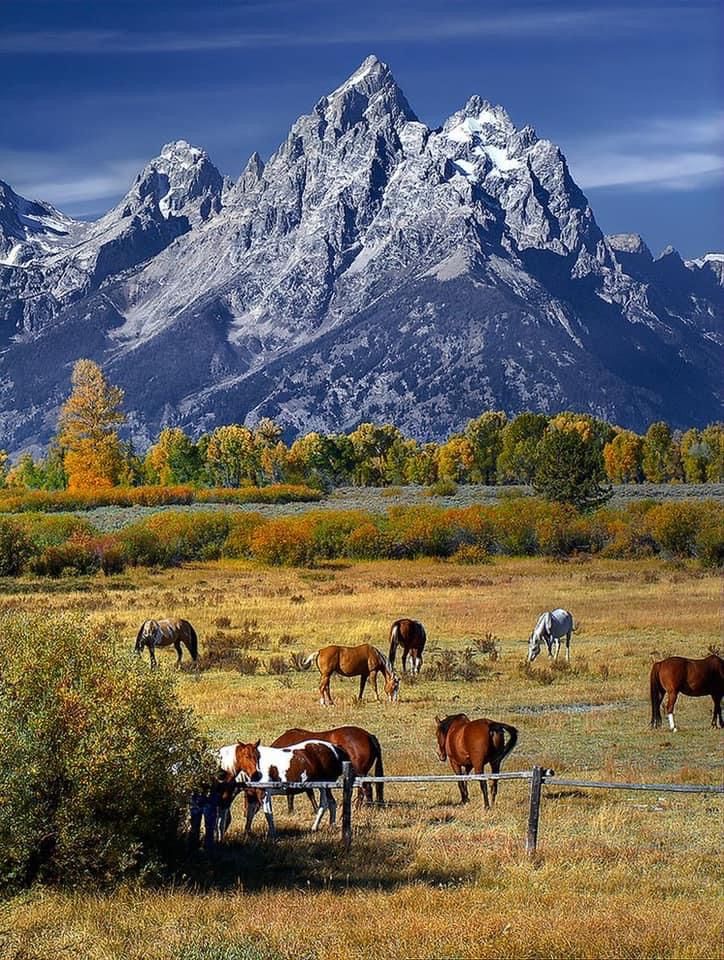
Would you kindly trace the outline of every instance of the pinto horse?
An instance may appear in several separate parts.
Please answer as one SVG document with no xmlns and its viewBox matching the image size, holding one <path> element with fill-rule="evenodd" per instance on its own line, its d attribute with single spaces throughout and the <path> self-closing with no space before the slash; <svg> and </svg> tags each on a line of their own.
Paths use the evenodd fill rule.
<svg viewBox="0 0 724 960">
<path fill-rule="evenodd" d="M 503 760 L 515 747 L 518 737 L 517 729 L 505 723 L 483 719 L 471 720 L 463 713 L 442 718 L 435 716 L 438 754 L 441 763 L 448 759 L 455 774 L 472 772 L 482 774 L 487 762 L 493 773 L 498 773 Z M 481 779 L 480 784 L 486 810 L 495 802 L 497 791 L 497 779 L 491 782 L 491 803 L 488 799 L 487 782 Z M 467 803 L 469 799 L 467 782 L 458 781 L 462 804 Z M 505 745 L 505 732 L 509 742 Z"/>
<path fill-rule="evenodd" d="M 407 658 L 411 655 L 411 671 L 413 675 L 419 674 L 422 663 L 422 655 L 427 639 L 424 626 L 419 621 L 405 618 L 397 620 L 392 624 L 390 634 L 389 663 L 394 668 L 398 645 L 403 646 L 402 665 L 403 673 L 407 671 Z"/>
<path fill-rule="evenodd" d="M 362 728 L 355 726 L 343 726 L 326 731 L 316 732 L 298 728 L 289 729 L 272 742 L 271 747 L 284 747 L 306 740 L 315 740 L 327 742 L 341 748 L 349 757 L 355 776 L 361 777 L 367 774 L 374 764 L 374 776 L 380 777 L 384 776 L 381 746 L 377 737 Z M 371 803 L 373 799 L 371 785 L 366 784 L 358 788 L 358 806 L 365 800 Z M 381 805 L 384 801 L 384 784 L 378 783 L 376 787 L 376 801 Z M 317 809 L 313 793 L 310 789 L 307 794 L 314 808 Z M 293 796 L 289 794 L 289 810 L 293 809 Z"/>
<path fill-rule="evenodd" d="M 399 679 L 386 658 L 379 649 L 369 644 L 363 644 L 353 647 L 333 645 L 325 647 L 311 654 L 302 662 L 306 668 L 315 662 L 320 673 L 320 702 L 321 706 L 333 705 L 330 687 L 331 676 L 336 673 L 344 677 L 360 676 L 359 698 L 361 701 L 368 678 L 372 677 L 377 702 L 380 700 L 377 685 L 377 675 L 381 672 L 385 679 L 384 689 L 389 701 L 396 702 L 399 696 Z"/>
<path fill-rule="evenodd" d="M 712 654 L 702 659 L 690 659 L 683 657 L 673 656 L 652 664 L 650 675 L 651 725 L 655 729 L 662 725 L 660 707 L 665 693 L 667 697 L 666 710 L 671 732 L 677 732 L 674 720 L 674 707 L 679 693 L 694 697 L 710 695 L 713 701 L 712 727 L 724 727 L 721 710 L 721 701 L 724 694 L 724 660 L 716 654 Z"/>
<path fill-rule="evenodd" d="M 136 655 L 141 656 L 144 647 L 148 647 L 152 670 L 158 666 L 155 654 L 155 648 L 173 645 L 177 654 L 176 667 L 180 665 L 182 657 L 181 643 L 185 645 L 194 663 L 198 664 L 198 640 L 196 632 L 188 620 L 180 619 L 164 619 L 160 620 L 148 619 L 142 624 L 136 637 L 135 648 Z"/>
<path fill-rule="evenodd" d="M 250 744 L 238 743 L 221 748 L 220 753 L 222 768 L 242 785 L 247 802 L 245 834 L 250 835 L 253 818 L 261 807 L 265 812 L 271 839 L 276 836 L 271 800 L 273 794 L 288 791 L 271 787 L 255 789 L 253 785 L 255 781 L 270 782 L 284 784 L 308 781 L 334 781 L 342 774 L 342 764 L 349 758 L 341 748 L 320 740 L 308 739 L 283 748 L 260 746 L 260 740 Z M 329 811 L 330 827 L 335 824 L 337 805 L 330 788 L 320 788 L 320 805 L 311 829 L 317 831 L 325 812 Z M 293 792 L 303 792 L 303 786 Z"/>
</svg>

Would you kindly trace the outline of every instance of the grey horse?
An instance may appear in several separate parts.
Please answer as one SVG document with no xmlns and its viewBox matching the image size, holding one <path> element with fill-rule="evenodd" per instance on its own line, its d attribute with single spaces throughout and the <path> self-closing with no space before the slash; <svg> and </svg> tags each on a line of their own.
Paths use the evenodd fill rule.
<svg viewBox="0 0 724 960">
<path fill-rule="evenodd" d="M 554 655 L 557 661 L 560 648 L 560 640 L 565 637 L 566 645 L 566 660 L 570 661 L 570 643 L 571 635 L 575 630 L 572 614 L 568 611 L 560 608 L 541 614 L 529 639 L 529 647 L 527 661 L 531 662 L 540 654 L 541 641 L 545 642 L 550 657 Z M 552 653 L 555 644 L 555 654 Z"/>
</svg>

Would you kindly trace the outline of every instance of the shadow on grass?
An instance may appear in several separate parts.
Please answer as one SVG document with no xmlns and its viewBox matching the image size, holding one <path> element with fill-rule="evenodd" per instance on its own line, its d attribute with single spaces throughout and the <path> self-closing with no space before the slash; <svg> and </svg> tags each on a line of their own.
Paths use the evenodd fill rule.
<svg viewBox="0 0 724 960">
<path fill-rule="evenodd" d="M 250 892 L 274 888 L 314 891 L 377 890 L 392 891 L 412 881 L 442 885 L 453 880 L 460 882 L 460 868 L 429 870 L 415 868 L 416 844 L 406 841 L 374 838 L 355 835 L 350 851 L 343 850 L 338 833 L 324 839 L 311 836 L 308 830 L 292 829 L 281 830 L 277 842 L 271 842 L 262 834 L 249 840 L 237 839 L 228 840 L 211 851 L 200 850 L 190 855 L 183 865 L 182 880 L 192 889 L 202 894 L 212 890 L 223 891 L 242 888 Z"/>
</svg>

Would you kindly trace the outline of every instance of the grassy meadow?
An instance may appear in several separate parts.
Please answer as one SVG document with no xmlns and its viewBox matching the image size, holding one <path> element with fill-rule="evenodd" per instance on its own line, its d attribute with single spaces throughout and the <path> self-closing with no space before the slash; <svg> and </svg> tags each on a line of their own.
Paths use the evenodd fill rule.
<svg viewBox="0 0 724 960">
<path fill-rule="evenodd" d="M 116 655 L 129 658 L 139 622 L 150 616 L 183 616 L 196 626 L 207 661 L 199 676 L 183 669 L 178 692 L 214 743 L 273 738 L 291 725 L 319 729 L 354 722 L 379 735 L 387 774 L 449 772 L 434 753 L 434 716 L 460 712 L 503 720 L 519 728 L 519 742 L 503 770 L 526 769 L 538 762 L 564 776 L 642 782 L 721 783 L 722 734 L 710 728 L 711 699 L 680 698 L 677 708 L 678 734 L 649 730 L 648 675 L 652 660 L 676 653 L 698 658 L 721 643 L 721 580 L 691 563 L 590 559 L 561 561 L 505 558 L 474 567 L 430 560 L 324 563 L 315 569 L 266 569 L 241 561 L 200 563 L 165 572 L 133 569 L 118 577 L 5 580 L 0 590 L 0 611 L 73 609 L 98 622 L 114 621 L 124 639 Z M 253 842 L 243 842 L 241 800 L 225 848 L 189 862 L 188 874 L 173 886 L 151 890 L 127 886 L 110 893 L 35 889 L 0 905 L 0 956 L 20 960 L 75 956 L 89 960 L 248 960 L 252 958 L 555 957 L 713 957 L 722 954 L 721 797 L 546 788 L 544 792 L 537 858 L 529 860 L 522 851 L 528 807 L 527 784 L 502 782 L 494 812 L 485 814 L 477 787 L 471 785 L 472 802 L 462 809 L 455 784 L 387 786 L 386 808 L 355 811 L 353 849 L 343 853 L 337 829 L 310 836 L 311 812 L 303 796 L 290 816 L 282 799 L 274 801 L 280 842 L 267 844 L 263 817 L 257 817 Z M 332 679 L 333 709 L 318 706 L 317 671 L 269 673 L 269 664 L 332 643 L 374 642 L 386 651 L 390 622 L 401 615 L 423 620 L 429 639 L 421 678 L 402 682 L 400 704 L 376 703 L 369 687 L 362 703 L 355 702 L 358 680 Z M 571 608 L 578 623 L 569 668 L 542 655 L 528 671 L 524 666 L 527 636 L 539 612 L 557 606 Z M 214 650 L 236 646 L 259 661 L 254 676 L 208 666 Z M 446 651 L 455 651 L 471 679 L 445 678 Z M 173 670 L 173 650 L 158 652 L 162 671 Z M 462 654 L 487 637 L 483 653 Z"/>
</svg>

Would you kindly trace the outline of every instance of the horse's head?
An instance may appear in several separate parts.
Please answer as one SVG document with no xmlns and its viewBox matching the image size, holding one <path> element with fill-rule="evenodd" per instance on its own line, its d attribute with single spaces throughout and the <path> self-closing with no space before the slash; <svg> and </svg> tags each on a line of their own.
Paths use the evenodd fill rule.
<svg viewBox="0 0 724 960">
<path fill-rule="evenodd" d="M 531 634 L 528 643 L 527 663 L 532 663 L 540 653 L 540 637 L 535 632 Z"/>
<path fill-rule="evenodd" d="M 447 759 L 446 744 L 446 731 L 442 720 L 436 714 L 435 718 L 436 728 L 437 750 L 439 760 L 443 762 Z"/>
<path fill-rule="evenodd" d="M 259 764 L 260 754 L 259 749 L 260 739 L 253 743 L 236 743 L 234 771 L 235 779 L 240 783 L 247 783 L 260 778 Z"/>
<path fill-rule="evenodd" d="M 399 693 L 400 679 L 393 670 L 392 670 L 385 675 L 385 687 L 384 687 L 387 698 L 390 702 L 397 702 L 399 698 Z"/>
<path fill-rule="evenodd" d="M 157 633 L 159 629 L 158 621 L 153 620 L 146 620 L 142 625 L 137 635 L 135 646 L 135 653 L 140 656 L 143 650 L 146 645 L 155 643 Z"/>
</svg>

